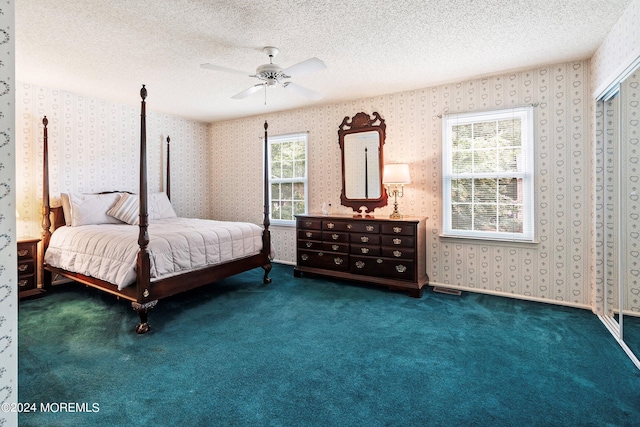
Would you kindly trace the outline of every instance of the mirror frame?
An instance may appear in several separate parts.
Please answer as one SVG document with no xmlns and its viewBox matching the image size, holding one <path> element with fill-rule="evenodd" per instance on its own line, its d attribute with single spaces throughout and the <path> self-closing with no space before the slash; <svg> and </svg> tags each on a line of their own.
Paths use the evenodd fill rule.
<svg viewBox="0 0 640 427">
<path fill-rule="evenodd" d="M 383 147 L 385 143 L 386 132 L 386 125 L 384 120 L 380 117 L 379 113 L 374 112 L 372 117 L 363 112 L 359 112 L 351 118 L 347 116 L 343 119 L 338 131 L 342 162 L 342 187 L 340 199 L 342 205 L 353 209 L 357 214 L 361 214 L 361 208 L 365 206 L 365 213 L 371 213 L 374 209 L 383 207 L 388 204 L 388 195 L 382 179 L 384 164 Z M 380 182 L 380 197 L 373 199 L 355 199 L 346 197 L 345 174 L 345 160 L 344 139 L 346 135 L 371 131 L 376 131 L 379 135 L 378 161 Z"/>
</svg>

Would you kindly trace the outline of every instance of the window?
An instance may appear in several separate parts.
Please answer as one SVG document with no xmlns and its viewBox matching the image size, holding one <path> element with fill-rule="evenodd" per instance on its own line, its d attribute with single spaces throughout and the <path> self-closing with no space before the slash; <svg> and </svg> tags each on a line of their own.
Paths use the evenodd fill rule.
<svg viewBox="0 0 640 427">
<path fill-rule="evenodd" d="M 504 240 L 517 240 L 532 241 L 534 237 L 533 220 L 534 211 L 533 196 L 533 113 L 532 106 L 478 113 L 455 114 L 443 116 L 443 233 L 450 236 Z"/>
<path fill-rule="evenodd" d="M 294 224 L 295 219 L 294 215 L 307 213 L 307 195 L 308 191 L 307 178 L 307 133 L 302 133 L 278 136 L 270 136 L 268 140 L 269 154 L 270 200 L 270 211 L 271 219 L 274 224 Z"/>
</svg>

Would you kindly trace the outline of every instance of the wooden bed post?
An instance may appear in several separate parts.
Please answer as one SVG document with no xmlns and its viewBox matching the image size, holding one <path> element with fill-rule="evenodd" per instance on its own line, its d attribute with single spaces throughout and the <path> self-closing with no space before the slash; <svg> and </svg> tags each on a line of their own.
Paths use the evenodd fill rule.
<svg viewBox="0 0 640 427">
<path fill-rule="evenodd" d="M 270 260 L 271 240 L 269 228 L 270 224 L 269 199 L 269 178 L 268 169 L 269 165 L 268 156 L 268 124 L 265 119 L 264 130 L 264 175 L 263 179 L 264 183 L 264 188 L 263 192 L 264 196 L 264 216 L 263 223 L 264 227 L 262 243 L 263 243 L 263 251 L 266 251 L 268 258 L 268 262 L 262 267 L 265 271 L 263 281 L 263 283 L 267 284 L 271 283 L 272 279 L 268 275 L 272 267 Z"/>
<path fill-rule="evenodd" d="M 170 182 L 170 138 L 171 137 L 167 136 L 167 153 L 166 180 L 166 193 L 167 197 L 169 200 L 171 199 L 170 192 L 171 185 Z"/>
<path fill-rule="evenodd" d="M 141 102 L 141 124 L 140 147 L 140 177 L 139 200 L 139 234 L 138 241 L 139 249 L 137 257 L 136 288 L 136 295 L 137 301 L 132 302 L 132 307 L 139 315 L 140 319 L 140 323 L 136 328 L 137 334 L 143 334 L 149 331 L 150 326 L 147 320 L 148 311 L 157 305 L 157 300 L 149 300 L 150 292 L 150 258 L 148 249 L 149 239 L 148 231 L 147 178 L 146 139 L 146 101 L 147 91 L 144 84 L 140 90 Z"/>
<path fill-rule="evenodd" d="M 43 134 L 43 212 L 42 231 L 41 254 L 41 262 L 39 263 L 43 289 L 45 289 L 51 285 L 52 281 L 52 273 L 48 271 L 44 270 L 44 254 L 47 247 L 48 247 L 51 236 L 51 214 L 49 190 L 48 154 L 48 120 L 46 116 L 44 116 L 42 122 L 44 127 Z"/>
</svg>

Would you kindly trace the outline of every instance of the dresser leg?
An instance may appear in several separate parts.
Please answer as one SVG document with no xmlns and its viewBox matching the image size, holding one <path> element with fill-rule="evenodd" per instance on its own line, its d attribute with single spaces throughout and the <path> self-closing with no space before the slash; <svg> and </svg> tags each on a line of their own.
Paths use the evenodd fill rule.
<svg viewBox="0 0 640 427">
<path fill-rule="evenodd" d="M 421 298 L 422 294 L 422 288 L 418 289 L 410 289 L 409 293 L 410 297 L 417 298 Z"/>
</svg>

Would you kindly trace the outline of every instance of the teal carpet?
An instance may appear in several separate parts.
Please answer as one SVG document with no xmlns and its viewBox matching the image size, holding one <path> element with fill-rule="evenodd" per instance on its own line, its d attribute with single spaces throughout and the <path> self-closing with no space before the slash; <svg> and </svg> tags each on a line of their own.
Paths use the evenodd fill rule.
<svg viewBox="0 0 640 427">
<path fill-rule="evenodd" d="M 274 265 L 272 285 L 261 284 L 261 268 L 161 302 L 150 314 L 151 333 L 140 337 L 133 332 L 138 319 L 128 303 L 77 285 L 61 285 L 40 299 L 19 303 L 19 402 L 36 404 L 38 411 L 19 415 L 20 426 L 503 426 L 640 426 L 640 374 L 595 315 L 587 311 L 471 293 L 453 296 L 426 291 L 420 300 L 397 292 L 317 278 L 293 278 L 291 266 Z M 70 412 L 59 410 L 70 401 L 74 410 L 99 409 L 95 412 Z"/>
</svg>

